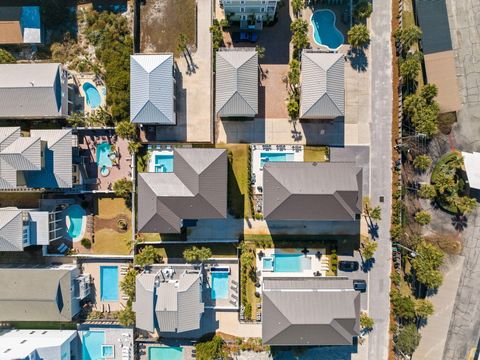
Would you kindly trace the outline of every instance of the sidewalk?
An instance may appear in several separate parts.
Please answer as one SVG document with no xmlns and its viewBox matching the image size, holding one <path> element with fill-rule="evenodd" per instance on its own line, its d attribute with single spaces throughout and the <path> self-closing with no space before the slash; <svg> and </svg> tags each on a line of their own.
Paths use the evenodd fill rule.
<svg viewBox="0 0 480 360">
<path fill-rule="evenodd" d="M 447 260 L 448 262 L 448 268 L 444 273 L 444 281 L 442 286 L 438 289 L 438 293 L 430 298 L 435 308 L 435 313 L 429 318 L 426 326 L 421 329 L 422 338 L 418 347 L 413 356 L 413 360 L 436 360 L 442 358 L 445 345 L 448 333 L 451 318 L 464 261 L 464 256 L 456 256 Z"/>
</svg>

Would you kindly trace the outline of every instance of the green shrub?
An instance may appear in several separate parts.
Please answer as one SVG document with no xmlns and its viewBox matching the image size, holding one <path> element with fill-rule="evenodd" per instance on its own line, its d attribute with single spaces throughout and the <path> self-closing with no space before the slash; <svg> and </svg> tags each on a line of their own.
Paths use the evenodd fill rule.
<svg viewBox="0 0 480 360">
<path fill-rule="evenodd" d="M 81 244 L 84 248 L 89 249 L 90 249 L 92 244 L 91 242 L 88 238 L 84 238 L 81 240 Z"/>
<path fill-rule="evenodd" d="M 245 306 L 244 313 L 246 319 L 251 319 L 252 317 L 252 305 L 249 303 L 248 302 Z"/>
<path fill-rule="evenodd" d="M 215 335 L 211 340 L 207 341 L 200 342 L 196 344 L 196 358 L 199 360 L 207 360 L 226 359 L 227 355 L 223 348 L 224 344 L 223 339 L 219 336 Z"/>
</svg>

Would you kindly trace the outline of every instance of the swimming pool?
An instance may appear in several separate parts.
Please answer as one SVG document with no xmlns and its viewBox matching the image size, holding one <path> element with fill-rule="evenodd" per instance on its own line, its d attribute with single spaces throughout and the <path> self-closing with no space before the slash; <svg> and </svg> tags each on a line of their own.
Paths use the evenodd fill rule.
<svg viewBox="0 0 480 360">
<path fill-rule="evenodd" d="M 173 172 L 173 155 L 161 155 L 157 154 L 156 156 L 155 154 L 155 172 L 161 172 L 165 173 L 169 172 Z"/>
<path fill-rule="evenodd" d="M 103 359 L 102 354 L 102 346 L 105 341 L 105 335 L 104 331 L 84 331 L 82 338 L 82 360 L 94 360 Z"/>
<path fill-rule="evenodd" d="M 182 360 L 184 359 L 183 354 L 183 348 L 181 347 L 149 347 L 148 354 L 148 359 L 151 360 Z"/>
<path fill-rule="evenodd" d="M 111 146 L 108 142 L 104 142 L 99 144 L 96 146 L 96 157 L 97 165 L 102 169 L 105 167 L 109 168 L 112 167 L 112 161 L 110 157 L 111 150 Z"/>
<path fill-rule="evenodd" d="M 302 272 L 304 269 L 302 258 L 305 256 L 302 254 L 274 254 L 274 272 Z"/>
<path fill-rule="evenodd" d="M 211 272 L 212 284 L 211 292 L 211 296 L 213 300 L 220 299 L 228 299 L 228 276 L 229 276 L 228 272 Z"/>
<path fill-rule="evenodd" d="M 94 109 L 100 106 L 101 102 L 101 99 L 100 94 L 96 87 L 92 84 L 88 82 L 85 82 L 82 86 L 83 89 L 85 93 L 87 103 L 90 107 L 90 108 Z"/>
<path fill-rule="evenodd" d="M 313 28 L 314 40 L 317 45 L 323 45 L 327 47 L 332 50 L 337 50 L 344 42 L 344 37 L 342 33 L 338 30 L 335 24 L 336 20 L 335 13 L 328 9 L 324 9 L 315 11 L 312 15 L 310 21 Z"/>
<path fill-rule="evenodd" d="M 119 296 L 118 291 L 119 285 L 118 270 L 118 266 L 100 266 L 100 289 L 101 301 L 117 301 Z"/>
<path fill-rule="evenodd" d="M 260 155 L 260 162 L 261 160 L 260 166 L 262 169 L 266 162 L 277 162 L 294 161 L 294 155 L 293 153 L 283 152 L 262 152 Z"/>
<path fill-rule="evenodd" d="M 86 214 L 85 210 L 79 205 L 75 204 L 68 207 L 64 212 L 65 221 L 67 229 L 68 234 L 73 241 L 79 240 L 82 237 L 85 218 Z"/>
<path fill-rule="evenodd" d="M 264 257 L 262 261 L 263 263 L 263 270 L 269 271 L 273 271 L 273 258 L 271 257 Z"/>
</svg>

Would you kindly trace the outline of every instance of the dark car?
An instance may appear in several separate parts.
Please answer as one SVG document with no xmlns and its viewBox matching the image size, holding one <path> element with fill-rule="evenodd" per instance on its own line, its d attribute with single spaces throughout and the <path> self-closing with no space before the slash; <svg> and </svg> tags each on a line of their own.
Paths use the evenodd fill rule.
<svg viewBox="0 0 480 360">
<path fill-rule="evenodd" d="M 339 264 L 339 268 L 341 271 L 350 272 L 357 271 L 359 268 L 359 263 L 356 261 L 340 261 Z"/>
<path fill-rule="evenodd" d="M 364 280 L 353 280 L 353 284 L 354 290 L 359 291 L 363 293 L 366 292 L 367 286 L 366 281 Z"/>
</svg>

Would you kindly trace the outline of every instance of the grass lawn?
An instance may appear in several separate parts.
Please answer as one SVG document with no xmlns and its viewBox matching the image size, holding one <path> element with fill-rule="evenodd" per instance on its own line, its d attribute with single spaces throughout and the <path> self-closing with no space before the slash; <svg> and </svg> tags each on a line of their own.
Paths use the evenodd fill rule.
<svg viewBox="0 0 480 360">
<path fill-rule="evenodd" d="M 187 248 L 192 246 L 203 247 L 207 247 L 211 249 L 213 257 L 224 258 L 237 258 L 237 243 L 221 243 L 194 244 L 190 243 L 180 244 L 172 244 L 152 245 L 156 248 L 160 250 L 161 255 L 165 258 L 183 258 L 183 251 Z"/>
<path fill-rule="evenodd" d="M 39 200 L 42 198 L 42 193 L 38 192 L 2 192 L 0 195 L 0 207 L 9 207 L 13 206 L 21 208 L 38 208 L 39 204 Z"/>
<path fill-rule="evenodd" d="M 215 147 L 226 149 L 229 153 L 228 184 L 228 207 L 229 213 L 237 218 L 251 217 L 251 207 L 252 207 L 249 195 L 249 145 L 245 144 L 227 144 L 229 145 L 220 144 Z"/>
<path fill-rule="evenodd" d="M 123 198 L 99 198 L 97 201 L 97 214 L 95 217 L 95 240 L 92 246 L 92 253 L 97 254 L 129 255 L 131 251 L 129 244 L 132 237 L 131 228 L 131 210 L 128 209 Z M 125 233 L 117 231 L 117 223 L 118 219 L 125 219 L 128 225 L 128 229 Z"/>
<path fill-rule="evenodd" d="M 178 39 L 180 34 L 185 34 L 188 40 L 188 44 L 194 45 L 196 40 L 196 0 L 148 0 L 145 5 L 141 6 L 140 14 L 141 52 L 147 52 L 144 50 L 155 53 L 168 52 L 173 52 L 175 57 L 179 57 L 178 44 Z"/>
<path fill-rule="evenodd" d="M 304 149 L 304 161 L 307 162 L 325 162 L 329 160 L 329 151 L 328 147 L 323 147 L 305 146 Z"/>
</svg>

